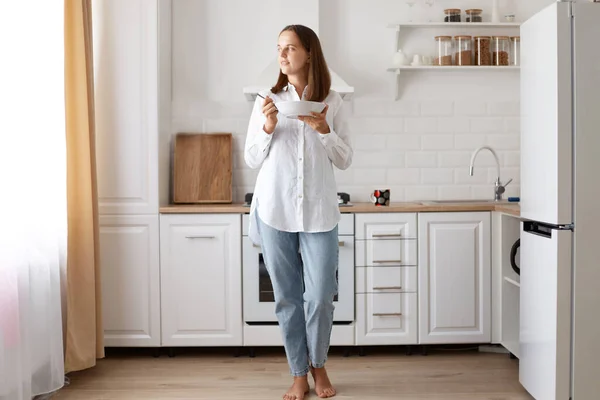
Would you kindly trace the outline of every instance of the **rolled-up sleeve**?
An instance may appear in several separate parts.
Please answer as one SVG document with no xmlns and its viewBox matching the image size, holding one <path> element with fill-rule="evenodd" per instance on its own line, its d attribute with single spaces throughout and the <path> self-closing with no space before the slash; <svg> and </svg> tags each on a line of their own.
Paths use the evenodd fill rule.
<svg viewBox="0 0 600 400">
<path fill-rule="evenodd" d="M 348 110 L 345 106 L 342 99 L 339 97 L 339 104 L 336 105 L 333 120 L 333 127 L 330 123 L 330 132 L 327 134 L 319 134 L 321 141 L 325 148 L 329 158 L 335 166 L 341 170 L 345 170 L 351 165 L 353 157 L 353 150 L 348 131 Z"/>
<path fill-rule="evenodd" d="M 247 133 L 244 152 L 244 159 L 246 163 L 250 168 L 255 169 L 260 167 L 266 158 L 268 154 L 273 134 L 267 134 L 263 129 L 266 118 L 262 113 L 262 107 L 263 99 L 257 96 L 252 112 L 249 123 Z"/>
</svg>

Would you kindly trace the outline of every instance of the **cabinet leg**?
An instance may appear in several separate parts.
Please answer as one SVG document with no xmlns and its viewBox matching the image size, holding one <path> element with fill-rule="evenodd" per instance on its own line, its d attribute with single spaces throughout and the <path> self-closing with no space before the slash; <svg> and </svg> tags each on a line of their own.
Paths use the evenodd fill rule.
<svg viewBox="0 0 600 400">
<path fill-rule="evenodd" d="M 429 350 L 427 345 L 423 345 L 421 349 L 421 352 L 423 356 L 427 356 L 428 354 L 428 350 Z"/>
<path fill-rule="evenodd" d="M 241 352 L 241 348 L 240 347 L 236 347 L 234 350 L 234 355 L 232 355 L 236 358 L 240 357 Z"/>
<path fill-rule="evenodd" d="M 358 353 L 360 357 L 364 357 L 365 355 L 365 350 L 363 346 L 360 346 L 358 352 Z"/>
<path fill-rule="evenodd" d="M 160 347 L 156 347 L 151 350 L 152 357 L 155 358 L 159 358 L 160 356 Z"/>
<path fill-rule="evenodd" d="M 407 356 L 411 356 L 413 353 L 413 349 L 411 345 L 407 345 L 409 346 L 406 346 L 406 351 L 405 349 L 406 355 Z"/>
<path fill-rule="evenodd" d="M 346 358 L 350 356 L 350 351 L 351 353 L 350 347 L 345 347 L 344 351 L 343 356 L 344 357 Z"/>
<path fill-rule="evenodd" d="M 175 349 L 172 347 L 171 346 L 168 350 L 168 357 L 172 358 L 175 357 Z"/>
<path fill-rule="evenodd" d="M 249 357 L 251 358 L 255 358 L 256 354 L 255 352 L 255 348 L 251 347 L 250 349 L 249 347 Z"/>
</svg>

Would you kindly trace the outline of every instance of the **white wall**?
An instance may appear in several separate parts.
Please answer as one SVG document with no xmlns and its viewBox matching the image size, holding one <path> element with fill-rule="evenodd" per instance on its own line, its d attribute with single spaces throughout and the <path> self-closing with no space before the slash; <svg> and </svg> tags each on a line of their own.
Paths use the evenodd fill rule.
<svg viewBox="0 0 600 400">
<path fill-rule="evenodd" d="M 242 201 L 244 193 L 253 191 L 257 171 L 245 167 L 242 154 L 251 104 L 243 96 L 241 88 L 250 84 L 276 55 L 275 47 L 278 34 L 282 27 L 291 23 L 306 24 L 317 30 L 323 44 L 330 67 L 355 89 L 355 97 L 344 106 L 352 108 L 351 135 L 355 151 L 354 163 L 348 170 L 338 173 L 338 191 L 349 192 L 353 201 L 366 201 L 373 188 L 391 187 L 393 201 L 442 198 L 492 198 L 495 173 L 493 158 L 488 152 L 479 153 L 473 178 L 468 175 L 471 152 L 479 146 L 487 143 L 499 152 L 502 180 L 514 179 L 507 189 L 507 195 L 519 195 L 519 71 L 408 72 L 401 77 L 402 97 L 396 102 L 393 98 L 395 76 L 387 71 L 393 51 L 395 33 L 387 24 L 408 20 L 406 3 L 396 0 L 172 0 L 171 52 L 162 52 L 171 58 L 170 71 L 162 69 L 163 96 L 171 95 L 171 127 L 162 124 L 162 136 L 181 132 L 203 132 L 226 131 L 234 133 L 234 201 Z M 492 1 L 464 0 L 437 0 L 431 11 L 419 3 L 413 9 L 414 19 L 431 17 L 439 20 L 444 8 L 482 8 L 488 17 Z M 434 28 L 410 31 L 400 44 L 406 53 L 433 54 L 433 36 L 442 33 Z M 504 9 L 514 11 L 520 22 L 554 0 L 500 1 Z M 518 34 L 518 30 L 501 30 L 497 34 Z M 168 139 L 163 141 L 161 152 L 168 152 Z M 161 190 L 166 191 L 168 186 L 164 181 Z"/>
</svg>

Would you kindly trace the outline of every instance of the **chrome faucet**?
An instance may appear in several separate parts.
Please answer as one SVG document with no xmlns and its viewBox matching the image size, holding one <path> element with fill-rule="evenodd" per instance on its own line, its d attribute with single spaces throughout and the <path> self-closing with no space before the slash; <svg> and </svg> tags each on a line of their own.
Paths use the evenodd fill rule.
<svg viewBox="0 0 600 400">
<path fill-rule="evenodd" d="M 491 147 L 487 146 L 482 146 L 474 151 L 471 158 L 470 167 L 470 176 L 473 176 L 474 162 L 477 155 L 480 151 L 486 149 L 490 151 L 494 157 L 496 162 L 497 176 L 495 183 L 494 196 L 494 200 L 498 201 L 502 200 L 502 195 L 505 191 L 506 186 L 512 181 L 512 178 L 507 182 L 505 184 L 501 184 L 500 177 L 500 166 L 498 157 L 495 151 Z"/>
</svg>

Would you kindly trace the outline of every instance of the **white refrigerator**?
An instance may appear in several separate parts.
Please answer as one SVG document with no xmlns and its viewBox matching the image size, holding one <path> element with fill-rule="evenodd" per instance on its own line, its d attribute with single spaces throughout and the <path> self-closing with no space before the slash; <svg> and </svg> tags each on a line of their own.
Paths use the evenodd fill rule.
<svg viewBox="0 0 600 400">
<path fill-rule="evenodd" d="M 521 25 L 521 216 L 520 329 L 519 381 L 536 400 L 600 400 L 600 253 L 600 3 L 580 2 L 557 2 L 547 7 Z"/>
</svg>

